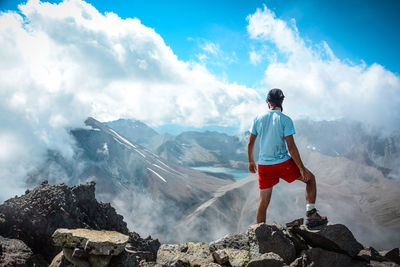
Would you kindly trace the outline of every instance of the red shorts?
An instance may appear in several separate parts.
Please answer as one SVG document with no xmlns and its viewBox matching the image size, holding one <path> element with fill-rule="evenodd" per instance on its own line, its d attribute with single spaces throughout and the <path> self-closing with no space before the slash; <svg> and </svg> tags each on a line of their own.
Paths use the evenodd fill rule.
<svg viewBox="0 0 400 267">
<path fill-rule="evenodd" d="M 279 183 L 279 178 L 283 179 L 287 182 L 290 183 L 296 180 L 301 177 L 300 171 L 295 163 L 292 158 L 282 163 L 271 165 L 258 165 L 258 174 L 259 188 L 262 189 L 270 188 Z"/>
</svg>

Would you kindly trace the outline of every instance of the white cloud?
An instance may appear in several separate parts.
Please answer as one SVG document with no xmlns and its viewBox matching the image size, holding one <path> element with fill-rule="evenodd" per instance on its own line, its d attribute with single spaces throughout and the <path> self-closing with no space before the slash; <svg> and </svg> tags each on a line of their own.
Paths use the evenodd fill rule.
<svg viewBox="0 0 400 267">
<path fill-rule="evenodd" d="M 57 4 L 53 4 L 32 0 L 20 6 L 20 13 L 12 12 L 0 13 L 0 128 L 0 144 L 8 144 L 9 152 L 0 154 L 0 178 L 3 182 L 12 177 L 22 176 L 29 168 L 34 168 L 49 148 L 57 149 L 66 157 L 71 157 L 73 142 L 64 128 L 82 126 L 85 118 L 89 115 L 101 120 L 110 120 L 122 117 L 131 117 L 155 124 L 172 123 L 196 126 L 211 124 L 226 125 L 244 125 L 254 113 L 263 108 L 259 95 L 253 89 L 233 83 L 229 84 L 212 75 L 205 67 L 199 64 L 180 61 L 159 35 L 152 29 L 145 26 L 137 19 L 122 19 L 113 13 L 100 14 L 91 4 L 78 0 L 70 0 Z M 1 189 L 0 195 L 8 196 L 6 189 Z"/>
<path fill-rule="evenodd" d="M 261 54 L 259 54 L 255 51 L 250 51 L 249 54 L 250 62 L 254 65 L 256 65 L 261 62 L 262 58 Z"/>
<path fill-rule="evenodd" d="M 208 40 L 202 47 L 203 50 L 207 52 L 215 55 L 221 52 L 220 49 L 219 45 L 212 42 L 208 42 Z"/>
<path fill-rule="evenodd" d="M 190 40 L 196 42 L 201 51 L 195 55 L 197 59 L 202 65 L 207 66 L 212 66 L 225 67 L 230 64 L 235 63 L 238 61 L 237 55 L 236 55 L 235 51 L 228 53 L 222 49 L 219 44 L 202 38 L 195 38 L 197 39 L 190 38 Z"/>
<path fill-rule="evenodd" d="M 400 129 L 400 78 L 377 63 L 368 66 L 364 63 L 358 64 L 351 63 L 347 60 L 341 60 L 336 57 L 326 42 L 316 45 L 307 46 L 299 34 L 294 21 L 289 25 L 283 20 L 277 18 L 265 5 L 263 10 L 259 9 L 247 18 L 249 23 L 247 27 L 248 32 L 252 38 L 275 45 L 278 53 L 283 60 L 275 60 L 269 64 L 265 72 L 265 81 L 268 86 L 282 88 L 286 96 L 284 105 L 290 113 L 299 116 L 305 115 L 317 119 L 334 119 L 342 117 L 364 122 L 372 126 L 391 130 Z"/>
</svg>

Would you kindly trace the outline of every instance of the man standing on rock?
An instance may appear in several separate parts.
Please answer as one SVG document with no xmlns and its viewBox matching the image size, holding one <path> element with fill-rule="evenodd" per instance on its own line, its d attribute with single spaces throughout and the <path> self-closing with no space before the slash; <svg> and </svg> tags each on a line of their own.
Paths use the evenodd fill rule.
<svg viewBox="0 0 400 267">
<path fill-rule="evenodd" d="M 280 178 L 290 183 L 298 179 L 306 184 L 306 226 L 313 227 L 327 223 L 327 217 L 318 215 L 315 205 L 317 191 L 315 177 L 304 165 L 302 161 L 293 137 L 295 133 L 294 124 L 290 117 L 282 113 L 282 103 L 285 97 L 281 89 L 271 89 L 268 93 L 266 101 L 269 108 L 265 113 L 256 117 L 250 129 L 250 134 L 248 144 L 248 149 L 249 171 L 253 173 L 257 173 L 257 166 L 253 158 L 253 149 L 256 138 L 260 137 L 260 149 L 258 165 L 258 177 L 260 193 L 257 214 L 257 223 L 265 222 L 267 209 L 271 198 L 273 186 L 277 184 Z"/>
</svg>

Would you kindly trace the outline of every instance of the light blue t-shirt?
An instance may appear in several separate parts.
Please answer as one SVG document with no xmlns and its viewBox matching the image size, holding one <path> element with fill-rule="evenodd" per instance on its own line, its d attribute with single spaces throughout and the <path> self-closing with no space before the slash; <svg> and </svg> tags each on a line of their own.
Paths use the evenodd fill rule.
<svg viewBox="0 0 400 267">
<path fill-rule="evenodd" d="M 295 134 L 294 124 L 291 118 L 285 115 L 280 110 L 268 110 L 266 113 L 259 115 L 255 118 L 249 132 L 260 138 L 260 150 L 258 163 L 262 165 L 271 165 L 281 163 L 287 161 L 290 157 L 287 148 L 285 138 L 287 136 Z"/>
</svg>

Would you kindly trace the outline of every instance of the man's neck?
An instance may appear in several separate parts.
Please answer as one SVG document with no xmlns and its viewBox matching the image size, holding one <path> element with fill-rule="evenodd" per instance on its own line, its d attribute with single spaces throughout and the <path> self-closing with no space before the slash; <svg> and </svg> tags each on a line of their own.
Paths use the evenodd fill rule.
<svg viewBox="0 0 400 267">
<path fill-rule="evenodd" d="M 268 109 L 273 110 L 277 110 L 281 111 L 281 108 L 277 107 L 271 107 Z"/>
</svg>

